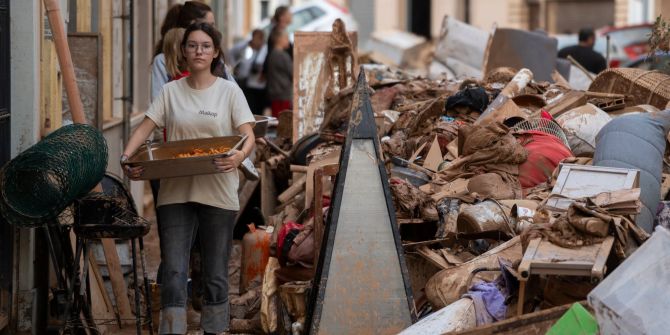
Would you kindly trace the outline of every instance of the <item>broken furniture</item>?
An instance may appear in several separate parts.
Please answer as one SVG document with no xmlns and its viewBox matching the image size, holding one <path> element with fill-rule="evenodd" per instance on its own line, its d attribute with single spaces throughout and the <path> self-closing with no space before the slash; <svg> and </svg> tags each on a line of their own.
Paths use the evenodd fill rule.
<svg viewBox="0 0 670 335">
<path fill-rule="evenodd" d="M 311 317 L 306 322 L 310 334 L 347 334 L 362 333 L 395 334 L 412 324 L 416 319 L 413 300 L 385 167 L 383 162 L 373 113 L 364 72 L 361 70 L 354 93 L 357 104 L 353 106 L 346 141 L 340 159 L 340 169 L 337 178 L 313 288 L 310 300 Z M 378 278 L 384 278 L 382 285 Z"/>
<path fill-rule="evenodd" d="M 532 275 L 547 275 L 578 276 L 589 277 L 593 280 L 598 281 L 603 278 L 606 270 L 606 262 L 614 243 L 614 237 L 608 235 L 603 242 L 587 246 L 572 249 L 560 247 L 540 238 L 537 238 L 530 241 L 518 269 L 520 285 L 519 292 L 519 298 L 517 308 L 517 316 L 522 316 L 525 299 L 525 293 L 527 282 Z"/>
<path fill-rule="evenodd" d="M 632 169 L 613 168 L 598 166 L 591 166 L 572 164 L 560 164 L 558 177 L 551 194 L 546 203 L 547 208 L 558 211 L 566 211 L 574 199 L 594 196 L 600 193 L 635 188 L 639 186 L 639 171 Z"/>
</svg>

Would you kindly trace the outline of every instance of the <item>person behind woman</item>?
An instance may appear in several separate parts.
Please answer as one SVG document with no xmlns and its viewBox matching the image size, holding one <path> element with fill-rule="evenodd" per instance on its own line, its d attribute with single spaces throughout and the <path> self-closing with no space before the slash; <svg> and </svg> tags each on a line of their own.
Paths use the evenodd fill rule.
<svg viewBox="0 0 670 335">
<path fill-rule="evenodd" d="M 191 24 L 197 22 L 205 22 L 211 25 L 214 25 L 214 16 L 212 10 L 208 5 L 198 1 L 186 1 L 183 5 L 179 4 L 172 6 L 168 12 L 161 28 L 161 38 L 155 47 L 154 58 L 152 64 L 152 74 L 151 101 L 160 93 L 161 89 L 170 79 L 167 72 L 164 55 L 162 52 L 164 43 L 165 35 L 171 28 L 186 28 Z"/>
<path fill-rule="evenodd" d="M 237 167 L 254 148 L 253 124 L 254 120 L 240 88 L 234 83 L 215 76 L 213 72 L 222 55 L 220 47 L 221 35 L 214 27 L 205 23 L 195 23 L 186 29 L 182 43 L 182 50 L 190 72 L 189 76 L 166 84 L 148 109 L 143 120 L 131 137 L 121 157 L 122 161 L 138 149 L 155 127 L 166 127 L 169 141 L 226 136 L 238 134 L 249 136 L 241 150 L 232 150 L 231 156 L 213 159 L 212 163 L 220 173 L 214 174 L 162 179 L 158 199 L 159 230 L 163 279 L 161 290 L 161 312 L 159 334 L 185 334 L 187 329 L 187 280 L 189 257 L 193 233 L 199 229 L 203 271 L 204 301 L 201 317 L 201 326 L 207 335 L 226 331 L 229 325 L 228 280 L 227 266 L 232 244 L 234 219 L 239 208 Z M 133 180 L 140 178 L 143 172 L 142 167 L 128 167 L 123 171 Z"/>
<path fill-rule="evenodd" d="M 292 104 L 292 92 L 293 66 L 291 57 L 287 52 L 289 45 L 289 40 L 286 31 L 282 30 L 274 30 L 269 39 L 271 43 L 272 47 L 267 58 L 267 73 L 266 71 L 268 95 L 271 102 L 272 115 L 277 118 L 279 113 L 286 109 L 290 109 Z"/>
<path fill-rule="evenodd" d="M 278 6 L 275 10 L 275 12 L 271 20 L 271 25 L 270 36 L 276 30 L 283 31 L 287 31 L 288 26 L 292 23 L 292 14 L 288 6 Z M 292 56 L 293 47 L 291 43 L 289 43 L 289 47 L 287 49 L 288 53 Z M 268 50 L 272 50 L 272 45 L 268 38 Z"/>
<path fill-rule="evenodd" d="M 189 75 L 189 73 L 185 59 L 181 50 L 181 42 L 182 42 L 185 30 L 184 28 L 173 28 L 166 33 L 164 38 L 165 42 L 163 45 L 163 52 L 165 60 L 166 70 L 170 81 L 177 80 Z"/>
</svg>

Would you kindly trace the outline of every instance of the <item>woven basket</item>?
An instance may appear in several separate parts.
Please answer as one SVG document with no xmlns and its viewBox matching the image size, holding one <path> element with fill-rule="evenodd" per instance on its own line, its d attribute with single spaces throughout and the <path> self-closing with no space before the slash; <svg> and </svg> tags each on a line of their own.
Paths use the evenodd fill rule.
<svg viewBox="0 0 670 335">
<path fill-rule="evenodd" d="M 646 104 L 655 106 L 660 109 L 664 109 L 670 100 L 670 76 L 656 71 L 648 71 L 640 69 L 630 68 L 618 68 L 606 70 L 599 74 L 589 87 L 589 91 L 597 92 L 623 94 L 626 95 L 626 102 L 627 106 L 634 106 Z"/>
</svg>

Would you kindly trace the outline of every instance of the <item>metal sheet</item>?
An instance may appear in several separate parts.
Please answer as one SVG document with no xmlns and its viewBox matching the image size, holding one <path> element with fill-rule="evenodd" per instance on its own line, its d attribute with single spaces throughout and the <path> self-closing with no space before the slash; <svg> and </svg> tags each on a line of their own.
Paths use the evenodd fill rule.
<svg viewBox="0 0 670 335">
<path fill-rule="evenodd" d="M 380 158 L 380 150 L 372 108 L 369 98 L 365 74 L 361 71 L 353 100 L 353 108 L 346 142 L 340 161 L 340 170 L 337 178 L 330 215 L 323 240 L 310 308 L 313 313 L 308 323 L 311 334 L 396 334 L 410 325 L 415 319 L 415 309 L 396 220 L 385 168 Z"/>
</svg>

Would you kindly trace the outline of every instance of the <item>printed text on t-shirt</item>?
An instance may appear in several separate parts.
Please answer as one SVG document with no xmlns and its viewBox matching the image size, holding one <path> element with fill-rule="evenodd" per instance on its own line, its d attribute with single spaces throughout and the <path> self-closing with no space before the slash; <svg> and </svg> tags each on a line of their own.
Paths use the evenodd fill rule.
<svg viewBox="0 0 670 335">
<path fill-rule="evenodd" d="M 210 116 L 216 118 L 218 114 L 218 113 L 213 112 L 209 111 L 201 110 L 199 112 L 200 115 Z"/>
</svg>

